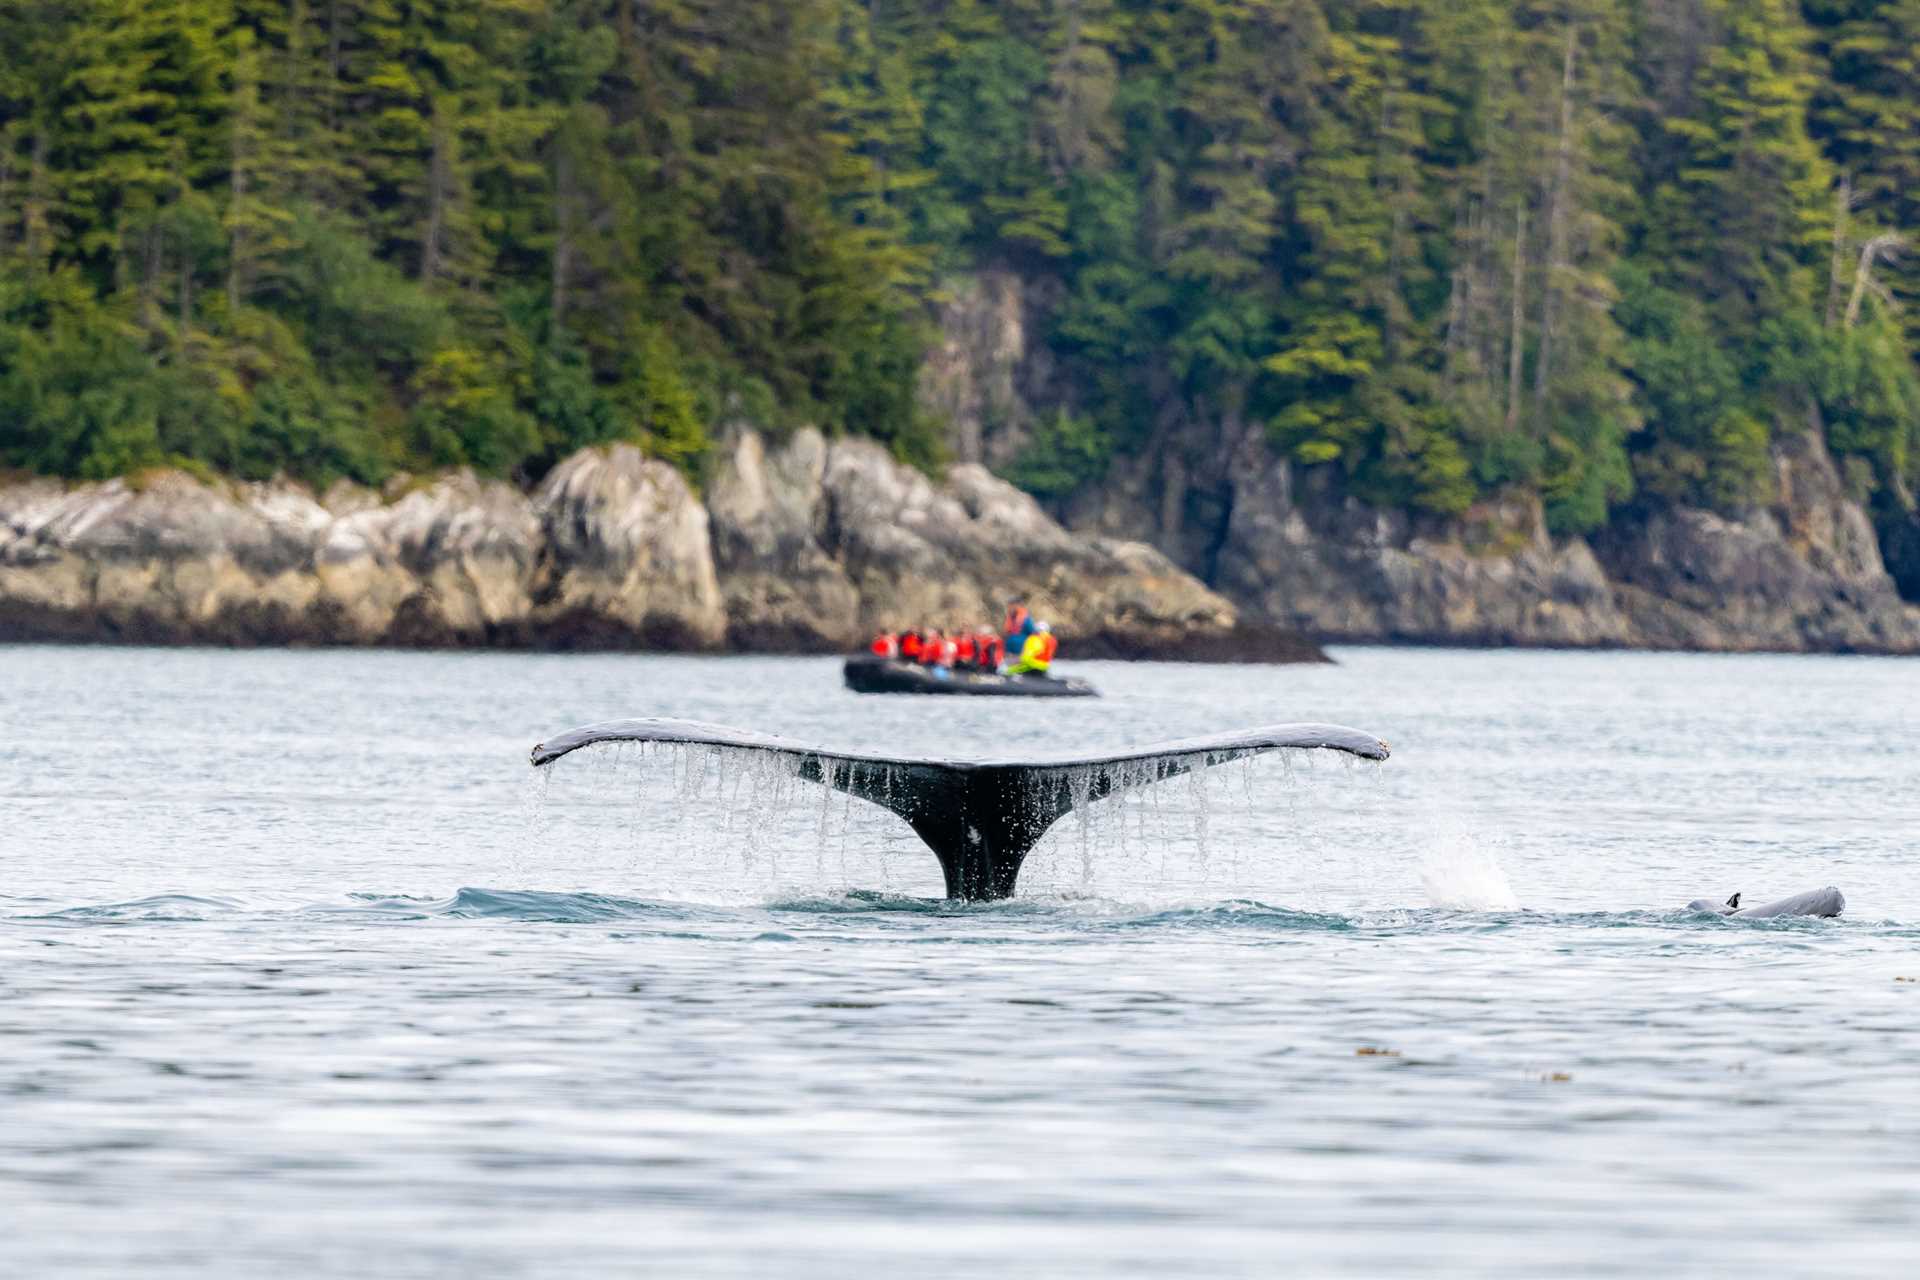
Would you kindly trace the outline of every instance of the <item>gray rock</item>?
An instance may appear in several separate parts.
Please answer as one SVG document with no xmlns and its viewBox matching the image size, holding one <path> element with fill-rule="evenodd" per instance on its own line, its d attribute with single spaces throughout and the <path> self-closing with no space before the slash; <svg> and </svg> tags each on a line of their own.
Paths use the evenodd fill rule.
<svg viewBox="0 0 1920 1280">
<path fill-rule="evenodd" d="M 1236 630 L 1236 610 L 1149 546 L 1071 535 L 1026 495 L 976 464 L 957 464 L 937 483 L 866 440 L 826 440 L 807 430 L 770 453 L 755 433 L 741 429 L 731 435 L 710 493 L 714 545 L 728 602 L 730 636 L 789 647 L 839 649 L 859 644 L 874 630 L 915 625 L 995 625 L 1009 597 L 1023 596 L 1036 613 L 1053 621 L 1075 652 L 1176 652 L 1189 642 L 1216 643 Z"/>
<path fill-rule="evenodd" d="M 828 448 L 818 431 L 804 429 L 770 457 L 759 433 L 743 428 L 732 430 L 723 443 L 707 497 L 715 562 L 721 578 L 730 648 L 824 653 L 847 650 L 862 644 L 859 595 L 842 566 L 823 549 L 816 534 Z"/>
<path fill-rule="evenodd" d="M 1549 538 L 1536 503 L 1488 504 L 1455 521 L 1417 523 L 1398 513 L 1379 513 L 1313 485 L 1302 488 L 1289 464 L 1269 457 L 1236 487 L 1214 584 L 1256 617 L 1327 639 L 1512 645 L 1611 646 L 1721 650 L 1920 652 L 1920 611 L 1902 601 L 1884 566 L 1868 516 L 1848 496 L 1819 436 L 1809 433 L 1785 438 L 1775 449 L 1777 501 L 1733 516 L 1694 508 L 1647 505 L 1619 520 L 1596 544 Z"/>
<path fill-rule="evenodd" d="M 1659 647 L 1797 651 L 1920 652 L 1920 610 L 1902 600 L 1883 563 L 1871 523 L 1859 505 L 1849 499 L 1820 436 L 1809 431 L 1781 440 L 1774 448 L 1776 498 L 1772 504 L 1731 515 L 1687 508 L 1652 508 L 1601 542 L 1602 562 L 1620 585 L 1619 596 L 1639 642 Z"/>
<path fill-rule="evenodd" d="M 534 630 L 552 643 L 592 646 L 690 648 L 715 648 L 725 636 L 726 618 L 712 557 L 707 514 L 677 470 L 627 444 L 580 451 L 553 469 L 533 499 L 544 541 L 534 584 Z"/>
<path fill-rule="evenodd" d="M 1235 609 L 1147 545 L 1071 536 L 1026 496 L 977 465 L 959 465 L 938 484 L 866 441 L 832 441 L 806 430 L 772 451 L 755 431 L 729 433 L 704 507 L 677 470 L 626 445 L 584 451 L 560 463 L 533 495 L 462 471 L 378 493 L 341 483 L 319 498 L 294 483 L 209 486 L 178 472 L 77 487 L 37 478 L 0 484 L 0 639 L 136 640 L 153 642 L 300 643 L 842 650 L 862 644 L 874 627 L 997 622 L 1006 598 L 1023 594 L 1078 653 L 1237 655 L 1272 636 L 1238 637 Z"/>
<path fill-rule="evenodd" d="M 1488 504 L 1457 522 L 1416 525 L 1400 513 L 1382 513 L 1317 490 L 1296 501 L 1292 467 L 1270 457 L 1236 490 L 1227 532 L 1217 560 L 1217 586 L 1266 620 L 1330 639 L 1567 646 L 1629 644 L 1631 629 L 1592 550 L 1578 539 L 1557 544 L 1547 536 L 1537 503 Z"/>
</svg>

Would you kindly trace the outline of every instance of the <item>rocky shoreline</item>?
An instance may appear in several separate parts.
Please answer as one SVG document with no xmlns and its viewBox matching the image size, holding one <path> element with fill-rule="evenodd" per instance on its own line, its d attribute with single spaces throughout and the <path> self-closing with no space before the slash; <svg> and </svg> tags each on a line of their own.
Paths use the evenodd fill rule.
<svg viewBox="0 0 1920 1280">
<path fill-rule="evenodd" d="M 1153 471 L 1118 472 L 1101 505 L 1070 529 L 980 464 L 958 463 L 939 482 L 895 461 L 876 444 L 802 431 L 776 447 L 752 429 L 727 435 L 701 499 L 676 470 L 625 445 L 584 451 L 560 464 L 533 493 L 461 472 L 376 492 L 342 482 L 320 495 L 293 483 L 211 484 L 172 470 L 84 485 L 24 476 L 0 481 L 0 640 L 235 645 L 331 645 L 819 653 L 853 651 L 880 627 L 994 620 L 1007 596 L 1021 593 L 1058 626 L 1070 657 L 1274 662 L 1326 660 L 1317 642 L 1920 654 L 1920 609 L 1900 598 L 1864 511 L 1848 497 L 1817 432 L 1777 444 L 1775 502 L 1740 515 L 1651 507 L 1593 542 L 1549 538 L 1536 505 L 1505 504 L 1426 524 L 1343 500 L 1252 445 L 1238 464 L 1206 562 L 1183 565 L 1151 544 L 1191 546 L 1154 528 Z"/>
<path fill-rule="evenodd" d="M 1067 532 L 1021 492 L 977 466 L 957 465 L 937 484 L 869 443 L 802 431 L 777 449 L 744 428 L 728 435 L 702 502 L 677 471 L 627 445 L 584 451 L 561 463 L 533 493 L 461 472 L 379 494 L 344 482 L 319 495 L 293 483 L 209 484 L 173 470 L 79 486 L 24 476 L 0 484 L 0 640 L 240 645 L 356 645 L 832 653 L 859 648 L 876 628 L 996 620 L 1005 597 L 1020 593 L 1056 625 L 1072 656 L 1274 661 L 1324 660 L 1316 645 L 1270 623 L 1243 624 L 1238 609 L 1147 544 Z"/>
<path fill-rule="evenodd" d="M 1324 640 L 1740 652 L 1920 653 L 1920 609 L 1903 599 L 1883 562 L 1871 522 L 1862 508 L 1846 496 L 1836 468 L 1816 432 L 1784 437 L 1774 448 L 1776 498 L 1768 505 L 1733 514 L 1648 503 L 1589 542 L 1548 537 L 1538 504 L 1492 504 L 1456 521 L 1423 523 L 1373 512 L 1321 492 L 1300 492 L 1284 464 L 1270 464 L 1239 492 L 1211 582 L 1252 617 L 1299 629 Z"/>
</svg>

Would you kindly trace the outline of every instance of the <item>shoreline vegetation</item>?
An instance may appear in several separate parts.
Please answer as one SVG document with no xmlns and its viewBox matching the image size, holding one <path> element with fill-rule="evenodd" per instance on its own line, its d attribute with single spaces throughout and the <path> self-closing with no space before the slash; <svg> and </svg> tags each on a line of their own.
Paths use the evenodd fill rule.
<svg viewBox="0 0 1920 1280">
<path fill-rule="evenodd" d="M 4 634 L 835 649 L 880 616 L 919 622 L 1036 589 L 1085 649 L 1145 655 L 1290 651 L 1283 637 L 1559 646 L 1920 652 L 1920 248 L 1920 10 L 1904 0 L 1187 0 L 1183 3 L 905 0 L 27 0 L 0 8 L 0 467 L 15 469 L 0 519 L 0 629 Z M 788 508 L 739 479 L 747 446 Z"/>
</svg>

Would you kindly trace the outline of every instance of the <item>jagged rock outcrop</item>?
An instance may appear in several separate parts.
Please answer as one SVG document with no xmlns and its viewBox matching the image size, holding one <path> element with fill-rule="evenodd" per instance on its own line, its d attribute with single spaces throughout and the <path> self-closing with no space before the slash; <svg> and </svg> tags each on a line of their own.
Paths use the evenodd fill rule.
<svg viewBox="0 0 1920 1280">
<path fill-rule="evenodd" d="M 176 471 L 74 487 L 38 479 L 0 486 L 0 638 L 104 640 L 162 643 L 381 643 L 415 645 L 522 644 L 698 648 L 720 643 L 725 618 L 707 541 L 706 515 L 677 471 L 628 447 L 578 454 L 555 470 L 535 496 L 461 472 L 387 499 L 355 486 L 338 484 L 320 500 L 294 484 L 206 485 Z"/>
<path fill-rule="evenodd" d="M 730 637 L 741 647 L 844 649 L 878 629 L 911 625 L 994 624 L 1009 596 L 1021 595 L 1071 641 L 1074 654 L 1311 658 L 1318 653 L 1291 636 L 1242 629 L 1235 608 L 1148 545 L 1070 535 L 1031 498 L 976 464 L 956 464 L 939 483 L 896 461 L 871 440 L 827 440 L 807 429 L 771 454 L 755 432 L 732 433 L 710 490 L 713 541 L 728 608 Z"/>
<path fill-rule="evenodd" d="M 574 454 L 550 472 L 533 499 L 542 537 L 538 569 L 533 582 L 536 630 L 547 641 L 592 646 L 698 649 L 716 647 L 725 636 L 726 618 L 710 545 L 708 514 L 676 470 L 626 444 Z"/>
<path fill-rule="evenodd" d="M 584 451 L 560 463 L 533 494 L 462 472 L 383 495 L 343 483 L 318 498 L 297 484 L 207 485 L 177 471 L 75 487 L 37 478 L 0 485 L 0 638 L 154 642 L 457 645 L 833 651 L 859 646 L 876 626 L 996 622 L 1005 598 L 1021 594 L 1068 639 L 1075 654 L 1319 658 L 1318 650 L 1294 637 L 1239 629 L 1236 609 L 1148 546 L 1069 535 L 1029 498 L 977 465 L 960 465 L 938 484 L 866 441 L 828 441 L 809 429 L 772 451 L 755 431 L 730 432 L 703 506 L 678 472 L 626 445 Z"/>
<path fill-rule="evenodd" d="M 1650 509 L 1605 538 L 1598 547 L 1639 644 L 1675 648 L 1920 653 L 1920 610 L 1902 600 L 1884 564 L 1871 520 L 1848 496 L 1823 440 L 1811 431 L 1782 439 L 1773 449 L 1776 497 L 1770 505 L 1731 516 L 1689 508 Z"/>
<path fill-rule="evenodd" d="M 708 495 L 715 561 L 722 574 L 729 641 L 736 648 L 794 651 L 834 651 L 860 643 L 861 599 L 843 566 L 820 544 L 816 529 L 829 450 L 817 431 L 803 430 L 770 457 L 760 433 L 740 429 L 725 439 Z"/>
<path fill-rule="evenodd" d="M 1005 269 L 989 269 L 948 282 L 945 301 L 938 307 L 938 338 L 923 360 L 917 393 L 922 407 L 947 425 L 947 441 L 954 459 L 1004 469 L 1030 441 L 1036 406 L 1058 406 L 1065 392 L 1046 345 L 1029 339 L 1061 292 L 1059 281 L 1047 278 L 1028 279 Z"/>
<path fill-rule="evenodd" d="M 965 619 L 992 625 L 1008 595 L 1024 595 L 1032 608 L 1079 644 L 1175 651 L 1186 637 L 1226 634 L 1238 620 L 1235 608 L 1145 544 L 1073 536 L 1051 519 L 1034 500 L 976 464 L 956 464 L 938 488 L 920 473 L 899 465 L 870 442 L 844 441 L 833 446 L 823 478 L 822 539 L 852 578 L 863 600 L 863 627 Z"/>
<path fill-rule="evenodd" d="M 1593 552 L 1580 540 L 1557 544 L 1547 537 L 1537 504 L 1490 505 L 1457 522 L 1417 523 L 1401 513 L 1380 513 L 1351 500 L 1339 501 L 1313 485 L 1297 499 L 1293 471 L 1286 463 L 1271 459 L 1236 489 L 1226 534 L 1216 562 L 1217 585 L 1257 615 L 1325 637 L 1351 640 L 1564 646 L 1631 644 L 1631 629 Z"/>
<path fill-rule="evenodd" d="M 1380 513 L 1298 482 L 1292 467 L 1271 458 L 1235 488 L 1227 531 L 1216 562 L 1215 585 L 1256 616 L 1327 639 L 1565 646 L 1620 646 L 1717 650 L 1920 652 L 1920 610 L 1902 601 L 1884 566 L 1868 515 L 1846 493 L 1828 452 L 1816 433 L 1788 436 L 1774 447 L 1777 498 L 1771 505 L 1731 516 L 1687 507 L 1645 505 L 1617 521 L 1591 548 L 1582 539 L 1551 540 L 1534 504 L 1489 505 L 1455 521 L 1412 521 L 1398 513 Z"/>
<path fill-rule="evenodd" d="M 295 639 L 324 643 L 364 641 L 445 645 L 483 642 L 525 626 L 531 613 L 529 578 L 539 546 L 539 521 L 523 495 L 507 484 L 482 481 L 463 471 L 386 502 L 373 492 L 345 483 L 334 486 L 316 506 L 295 486 L 253 486 L 250 506 L 264 517 L 280 511 L 292 515 L 309 538 L 316 595 L 305 617 L 286 617 L 277 624 Z M 245 638 L 270 643 L 277 637 L 270 631 Z M 236 584 L 235 597 L 243 596 L 244 584 Z"/>
</svg>

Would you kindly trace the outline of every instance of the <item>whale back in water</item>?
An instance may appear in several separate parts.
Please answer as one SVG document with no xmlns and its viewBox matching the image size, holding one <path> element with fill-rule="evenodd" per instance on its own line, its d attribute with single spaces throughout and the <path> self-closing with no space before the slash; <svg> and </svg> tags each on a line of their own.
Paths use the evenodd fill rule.
<svg viewBox="0 0 1920 1280">
<path fill-rule="evenodd" d="M 573 730 L 533 747 L 530 763 L 541 768 L 571 752 L 596 743 L 635 741 L 709 746 L 771 754 L 791 760 L 797 776 L 886 807 L 907 821 L 940 861 L 949 897 L 972 901 L 1011 897 L 1024 856 L 1057 820 L 1075 808 L 1114 793 L 1275 749 L 1329 749 L 1379 761 L 1389 756 L 1387 743 L 1357 730 L 1327 724 L 1287 724 L 1093 755 L 1036 760 L 952 760 L 829 750 L 774 736 L 694 721 L 646 718 L 608 722 Z"/>
<path fill-rule="evenodd" d="M 1689 910 L 1735 918 L 1750 919 L 1794 916 L 1835 917 L 1841 915 L 1845 904 L 1844 896 L 1836 887 L 1827 886 L 1761 905 L 1743 908 L 1737 907 L 1738 893 L 1723 904 L 1700 898 L 1689 903 Z"/>
</svg>

